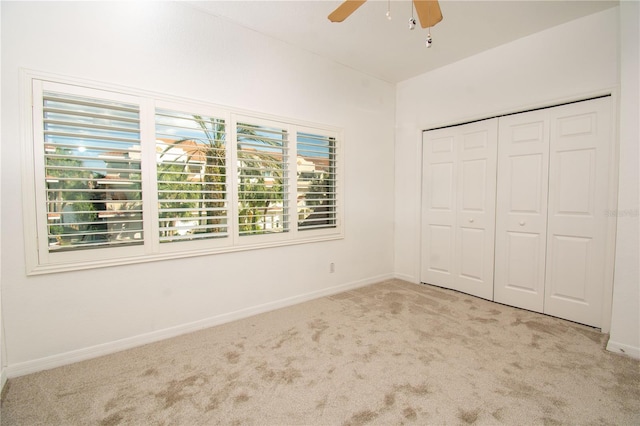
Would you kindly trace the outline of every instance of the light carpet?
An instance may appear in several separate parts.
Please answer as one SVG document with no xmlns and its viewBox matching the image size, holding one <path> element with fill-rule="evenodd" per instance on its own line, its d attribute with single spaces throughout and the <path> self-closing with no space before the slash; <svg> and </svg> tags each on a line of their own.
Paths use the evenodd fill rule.
<svg viewBox="0 0 640 426">
<path fill-rule="evenodd" d="M 640 362 L 604 350 L 607 336 L 594 329 L 574 323 L 502 305 L 441 288 L 392 280 L 301 304 L 115 354 L 10 380 L 2 402 L 1 425 L 315 425 L 414 424 L 451 425 L 455 424 L 524 425 L 640 425 Z"/>
</svg>

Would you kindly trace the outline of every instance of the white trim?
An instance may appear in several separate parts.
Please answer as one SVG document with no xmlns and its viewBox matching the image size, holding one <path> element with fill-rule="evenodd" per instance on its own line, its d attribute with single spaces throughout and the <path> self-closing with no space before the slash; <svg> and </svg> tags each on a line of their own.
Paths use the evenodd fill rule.
<svg viewBox="0 0 640 426">
<path fill-rule="evenodd" d="M 394 276 L 395 279 L 401 280 L 415 284 L 420 284 L 420 279 L 415 276 L 410 275 L 401 273 L 395 273 Z"/>
<path fill-rule="evenodd" d="M 614 215 L 610 215 L 607 221 L 605 248 L 604 280 L 602 297 L 601 328 L 602 333 L 609 333 L 611 326 L 613 299 L 613 293 L 617 228 L 617 219 Z M 608 184 L 608 190 L 607 209 L 614 212 L 617 208 L 618 202 L 619 174 L 619 155 L 620 151 L 619 128 L 619 89 L 615 88 L 610 91 L 611 100 L 610 109 L 611 114 L 610 119 L 611 126 L 610 135 L 613 145 L 610 150 Z"/>
<path fill-rule="evenodd" d="M 325 289 L 283 299 L 211 317 L 201 320 L 107 343 L 7 366 L 6 371 L 6 377 L 12 378 L 58 367 L 110 354 L 189 333 L 257 315 L 263 313 L 351 290 L 395 278 L 392 274 L 384 274 L 365 279 L 339 285 Z"/>
<path fill-rule="evenodd" d="M 423 249 L 422 238 L 422 234 L 423 230 L 422 225 L 422 207 L 423 201 L 422 197 L 423 193 L 423 172 L 424 131 L 419 129 L 418 130 L 415 135 L 417 144 L 416 147 L 415 163 L 418 171 L 417 176 L 416 189 L 417 187 L 417 206 L 414 210 L 414 223 L 417 223 L 417 233 L 418 237 L 415 242 L 414 250 L 418 257 L 416 264 L 414 266 L 414 271 L 416 282 L 420 283 L 422 278 L 421 275 L 423 258 L 422 247 Z"/>
<path fill-rule="evenodd" d="M 160 253 L 152 255 L 136 256 L 72 263 L 41 265 L 28 270 L 27 276 L 33 276 L 54 273 L 94 269 L 106 267 L 119 266 L 160 261 L 218 254 L 240 252 L 250 250 L 287 246 L 343 239 L 344 237 L 343 232 L 331 234 L 302 239 L 270 242 L 266 242 L 224 247 L 225 248 L 216 248 L 175 252 Z"/>
<path fill-rule="evenodd" d="M 6 372 L 7 369 L 6 368 L 2 368 L 2 369 L 0 372 L 0 395 L 1 395 L 8 380 Z"/>
<path fill-rule="evenodd" d="M 606 349 L 611 352 L 625 355 L 635 359 L 640 359 L 640 347 L 635 347 L 625 344 L 609 340 L 607 344 Z"/>
<path fill-rule="evenodd" d="M 22 123 L 21 138 L 21 177 L 23 194 L 22 200 L 23 229 L 25 252 L 25 262 L 27 271 L 31 270 L 39 264 L 39 246 L 38 239 L 36 209 L 35 202 L 36 194 L 34 170 L 35 169 L 33 139 L 34 139 L 32 117 L 33 89 L 32 85 L 33 77 L 25 72 L 21 72 L 20 77 L 19 118 L 19 122 Z M 32 194 L 28 197 L 26 194 Z"/>
<path fill-rule="evenodd" d="M 157 101 L 146 98 L 139 102 L 140 138 L 141 142 L 140 146 L 141 150 L 141 167 L 140 171 L 143 184 L 142 187 L 142 218 L 143 234 L 145 237 L 144 252 L 145 256 L 156 252 L 160 252 L 160 245 L 157 238 L 147 238 L 152 235 L 155 228 L 153 222 L 159 217 L 158 210 L 158 204 L 155 200 L 155 194 L 157 194 L 157 171 L 156 144 L 142 144 L 143 140 L 155 140 L 155 117 L 157 105 Z"/>
</svg>

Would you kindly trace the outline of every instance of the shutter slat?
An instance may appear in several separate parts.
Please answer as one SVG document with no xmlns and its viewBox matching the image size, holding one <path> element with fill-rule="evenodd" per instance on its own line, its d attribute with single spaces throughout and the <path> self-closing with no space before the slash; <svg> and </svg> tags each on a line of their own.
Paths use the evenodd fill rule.
<svg viewBox="0 0 640 426">
<path fill-rule="evenodd" d="M 87 98 L 70 95 L 60 94 L 56 94 L 52 92 L 45 92 L 43 99 L 45 103 L 52 102 L 61 103 L 65 105 L 73 105 L 81 107 L 88 107 L 100 109 L 105 109 L 113 111 L 121 111 L 130 113 L 133 115 L 137 115 L 139 110 L 136 105 L 129 105 L 122 103 L 118 103 L 110 101 L 97 100 L 92 100 L 91 98 Z M 83 109 L 73 108 L 69 108 L 75 111 L 80 111 Z"/>
<path fill-rule="evenodd" d="M 44 130 L 45 137 L 50 136 L 55 136 L 60 137 L 81 139 L 83 142 L 87 140 L 106 141 L 118 142 L 133 143 L 139 143 L 139 137 L 137 134 L 132 136 L 131 138 L 126 138 L 114 136 L 101 135 L 85 134 L 79 132 L 77 133 Z M 47 143 L 51 140 L 47 139 Z"/>
<path fill-rule="evenodd" d="M 135 124 L 139 122 L 137 116 L 131 117 L 120 115 L 111 115 L 107 113 L 95 113 L 84 111 L 73 110 L 68 110 L 50 107 L 45 106 L 43 109 L 47 117 L 55 116 L 58 115 L 68 117 L 75 117 L 91 119 L 97 119 L 103 121 L 114 121 Z"/>
<path fill-rule="evenodd" d="M 117 125 L 113 124 L 109 125 L 107 124 L 87 123 L 78 123 L 77 121 L 54 119 L 45 119 L 44 123 L 48 128 L 55 127 L 68 127 L 78 129 L 80 133 L 82 129 L 87 129 L 106 130 L 115 132 L 132 133 L 137 133 L 137 127 L 134 128 L 130 127 L 124 127 Z M 134 121 L 130 122 L 137 125 L 138 123 Z M 48 129 L 45 133 L 52 133 Z"/>
</svg>

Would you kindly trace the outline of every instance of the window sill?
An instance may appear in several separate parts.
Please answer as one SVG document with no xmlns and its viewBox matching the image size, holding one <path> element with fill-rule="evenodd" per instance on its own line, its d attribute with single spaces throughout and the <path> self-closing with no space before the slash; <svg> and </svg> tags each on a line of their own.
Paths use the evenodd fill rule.
<svg viewBox="0 0 640 426">
<path fill-rule="evenodd" d="M 27 276 L 34 276 L 50 274 L 119 266 L 161 261 L 230 253 L 237 253 L 252 250 L 273 248 L 344 239 L 344 235 L 340 232 L 314 236 L 309 238 L 272 242 L 249 243 L 230 247 L 204 249 L 185 251 L 150 254 L 107 259 L 76 262 L 69 262 L 59 263 L 51 262 L 47 264 L 39 264 L 32 267 L 27 271 Z"/>
</svg>

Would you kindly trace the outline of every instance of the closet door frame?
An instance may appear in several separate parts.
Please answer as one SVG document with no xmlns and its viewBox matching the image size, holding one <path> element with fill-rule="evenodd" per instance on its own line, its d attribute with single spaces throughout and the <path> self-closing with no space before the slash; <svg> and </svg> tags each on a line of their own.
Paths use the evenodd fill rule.
<svg viewBox="0 0 640 426">
<path fill-rule="evenodd" d="M 617 216 L 612 212 L 617 212 L 619 180 L 619 144 L 619 101 L 618 88 L 613 88 L 601 96 L 610 96 L 611 101 L 610 114 L 610 121 L 611 125 L 610 132 L 612 144 L 609 159 L 609 163 L 607 213 L 607 227 L 606 231 L 604 279 L 602 316 L 601 327 L 602 333 L 610 333 L 612 311 L 615 259 L 617 224 Z"/>
</svg>

